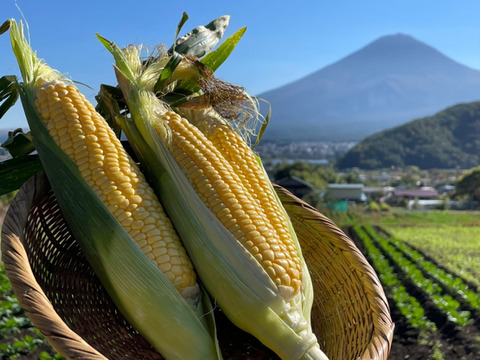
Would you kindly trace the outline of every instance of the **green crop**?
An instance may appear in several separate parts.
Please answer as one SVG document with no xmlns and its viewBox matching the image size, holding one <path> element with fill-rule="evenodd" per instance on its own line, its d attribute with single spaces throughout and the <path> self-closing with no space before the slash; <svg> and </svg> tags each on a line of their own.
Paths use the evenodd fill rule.
<svg viewBox="0 0 480 360">
<path fill-rule="evenodd" d="M 422 269 L 452 291 L 459 295 L 475 309 L 480 310 L 480 295 L 475 289 L 471 289 L 460 277 L 457 277 L 439 267 L 432 262 L 425 259 L 425 257 L 408 244 L 396 238 L 390 238 L 389 241 L 393 245 L 400 251 L 408 256 Z"/>
<path fill-rule="evenodd" d="M 383 286 L 388 287 L 392 295 L 393 300 L 399 310 L 408 320 L 411 325 L 423 332 L 432 332 L 436 331 L 436 326 L 426 318 L 423 308 L 416 298 L 410 295 L 400 281 L 395 275 L 392 267 L 387 259 L 383 256 L 381 252 L 374 244 L 370 238 L 362 229 L 359 225 L 355 225 L 354 229 L 364 244 L 369 257 L 379 276 Z"/>
<path fill-rule="evenodd" d="M 35 353 L 40 345 L 44 347 L 48 344 L 39 331 L 33 327 L 30 321 L 25 315 L 17 299 L 13 294 L 9 280 L 5 273 L 3 266 L 0 266 L 0 360 L 7 359 L 20 359 L 29 354 Z M 46 352 L 42 352 L 38 355 L 40 360 L 46 360 L 65 359 L 59 355 L 51 355 Z"/>
<path fill-rule="evenodd" d="M 459 311 L 460 303 L 449 295 L 445 293 L 441 286 L 436 282 L 429 278 L 425 277 L 420 268 L 413 262 L 409 260 L 387 239 L 378 234 L 371 226 L 365 226 L 368 233 L 374 242 L 376 244 L 392 257 L 408 278 L 410 278 L 414 284 L 430 296 L 438 308 L 442 310 L 448 317 L 452 321 L 461 326 L 466 325 L 471 319 L 469 311 Z"/>
<path fill-rule="evenodd" d="M 425 227 L 402 227 L 392 226 L 387 228 L 392 234 L 394 238 L 399 239 L 434 258 L 437 263 L 441 264 L 451 271 L 480 287 L 480 251 L 480 226 L 443 225 L 438 227 L 429 226 Z"/>
</svg>

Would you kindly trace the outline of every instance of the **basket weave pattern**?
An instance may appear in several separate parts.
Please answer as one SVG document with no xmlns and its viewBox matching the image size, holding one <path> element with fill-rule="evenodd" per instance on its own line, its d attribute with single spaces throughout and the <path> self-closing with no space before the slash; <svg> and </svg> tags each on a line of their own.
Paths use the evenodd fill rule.
<svg viewBox="0 0 480 360">
<path fill-rule="evenodd" d="M 102 286 L 70 232 L 47 181 L 43 175 L 37 175 L 24 185 L 9 209 L 2 231 L 2 259 L 14 290 L 27 315 L 57 351 L 71 359 L 163 359 L 122 316 Z M 307 204 L 299 200 L 278 186 L 277 192 L 291 218 L 298 235 L 312 278 L 315 294 L 314 306 L 312 310 L 312 324 L 323 351 L 333 360 L 373 359 L 378 360 L 387 358 L 393 335 L 393 327 L 386 299 L 376 274 L 349 238 L 328 219 Z M 225 359 L 277 359 L 274 355 L 254 338 L 233 326 L 217 308 L 216 315 L 220 345 Z M 304 241 L 313 237 L 317 241 Z"/>
<path fill-rule="evenodd" d="M 109 359 L 162 359 L 149 343 L 132 327 L 118 311 L 88 263 L 77 242 L 73 238 L 52 192 L 44 179 L 30 184 L 38 190 L 33 194 L 23 229 L 23 247 L 32 272 L 39 286 L 65 324 L 95 349 Z M 18 224 L 12 223 L 10 216 L 5 222 L 5 231 Z M 9 263 L 6 258 L 5 266 L 8 272 Z M 41 329 L 44 323 L 34 324 Z M 42 315 L 46 317 L 52 314 L 48 312 Z M 19 228 L 15 233 L 21 233 Z"/>
<path fill-rule="evenodd" d="M 312 326 L 322 348 L 330 359 L 386 359 L 390 348 L 394 328 L 390 315 L 388 303 L 380 282 L 374 270 L 351 240 L 330 220 L 308 204 L 296 198 L 278 185 L 276 190 L 293 223 L 302 247 L 303 254 L 311 275 L 315 296 L 312 312 Z M 315 237 L 316 241 L 304 241 Z"/>
</svg>

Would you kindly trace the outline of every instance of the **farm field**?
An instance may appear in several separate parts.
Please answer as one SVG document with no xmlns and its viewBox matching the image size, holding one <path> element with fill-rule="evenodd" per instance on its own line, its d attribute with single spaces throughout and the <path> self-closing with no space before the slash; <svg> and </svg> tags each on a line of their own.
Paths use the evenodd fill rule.
<svg viewBox="0 0 480 360">
<path fill-rule="evenodd" d="M 438 211 L 430 212 L 412 212 L 398 213 L 388 217 L 381 217 L 372 222 L 389 232 L 395 238 L 401 240 L 414 247 L 425 256 L 433 260 L 450 271 L 470 281 L 480 288 L 480 240 L 480 212 Z"/>
<path fill-rule="evenodd" d="M 480 286 L 480 226 L 445 225 L 437 227 L 397 226 L 393 226 L 384 227 L 388 231 L 396 238 L 401 240 L 416 248 L 420 251 L 451 271 Z"/>
<path fill-rule="evenodd" d="M 480 213 L 459 213 L 446 211 L 445 212 L 411 213 L 395 213 L 385 216 L 363 217 L 344 227 L 346 231 L 364 253 L 379 275 L 390 303 L 392 316 L 396 326 L 390 359 L 457 359 L 461 360 L 480 359 L 480 293 L 478 285 L 478 266 L 475 261 L 480 255 Z"/>
</svg>

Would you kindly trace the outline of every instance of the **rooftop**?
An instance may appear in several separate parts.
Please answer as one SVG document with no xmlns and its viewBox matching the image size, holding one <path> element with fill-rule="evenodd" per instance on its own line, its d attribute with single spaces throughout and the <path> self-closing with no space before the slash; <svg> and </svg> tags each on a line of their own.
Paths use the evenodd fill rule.
<svg viewBox="0 0 480 360">
<path fill-rule="evenodd" d="M 435 190 L 421 190 L 415 189 L 413 190 L 395 190 L 393 193 L 394 196 L 417 197 L 436 197 L 440 194 Z"/>
<path fill-rule="evenodd" d="M 327 187 L 329 189 L 363 189 L 364 185 L 362 184 L 335 184 L 331 183 L 333 184 L 328 184 Z"/>
</svg>

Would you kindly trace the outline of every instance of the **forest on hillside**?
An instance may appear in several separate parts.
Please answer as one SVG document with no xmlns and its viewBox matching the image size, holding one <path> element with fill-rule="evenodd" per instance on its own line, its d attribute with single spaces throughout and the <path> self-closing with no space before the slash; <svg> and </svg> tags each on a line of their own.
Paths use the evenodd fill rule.
<svg viewBox="0 0 480 360">
<path fill-rule="evenodd" d="M 480 164 L 480 102 L 472 102 L 453 106 L 432 116 L 412 121 L 406 124 L 368 137 L 353 148 L 338 160 L 337 165 L 340 169 L 357 167 L 364 169 L 373 169 L 409 166 L 417 166 L 422 169 L 443 168 L 470 168 Z"/>
</svg>

